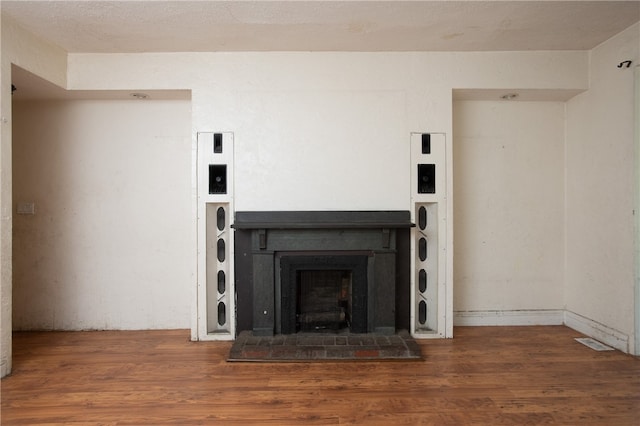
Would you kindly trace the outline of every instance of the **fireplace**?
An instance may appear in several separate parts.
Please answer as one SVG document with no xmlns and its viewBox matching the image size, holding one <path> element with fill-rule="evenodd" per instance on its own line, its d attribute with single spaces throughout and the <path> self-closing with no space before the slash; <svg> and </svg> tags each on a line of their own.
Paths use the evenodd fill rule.
<svg viewBox="0 0 640 426">
<path fill-rule="evenodd" d="M 281 260 L 285 254 L 295 258 L 316 252 L 323 256 L 357 256 L 361 253 L 366 259 L 366 312 L 357 310 L 353 301 L 339 300 L 338 316 L 344 316 L 349 329 L 354 329 L 354 319 L 363 316 L 367 334 L 405 329 L 422 337 L 452 337 L 452 264 L 450 206 L 451 189 L 446 177 L 451 170 L 447 163 L 450 151 L 445 133 L 411 133 L 410 153 L 411 169 L 410 202 L 406 211 L 237 211 L 235 207 L 233 133 L 198 132 L 197 150 L 198 190 L 197 222 L 198 246 L 196 308 L 192 323 L 192 339 L 225 340 L 237 338 L 244 331 L 263 336 L 279 334 L 286 333 L 301 329 L 343 328 L 344 323 L 310 323 L 303 327 L 299 317 L 312 318 L 305 307 L 296 306 L 283 312 L 282 292 L 287 293 L 289 284 L 283 280 Z M 358 279 L 352 268 L 333 267 L 337 274 L 351 275 L 350 290 Z M 307 273 L 300 270 L 295 280 L 306 280 Z M 382 191 L 376 203 L 386 203 L 385 195 Z M 287 317 L 295 316 L 294 326 L 287 325 Z M 295 287 L 293 293 L 296 298 L 304 291 Z M 315 266 L 308 271 L 324 270 Z M 412 217 L 418 225 L 413 230 Z M 321 315 L 331 316 L 329 309 Z"/>
<path fill-rule="evenodd" d="M 329 212 L 296 211 L 292 212 L 235 212 L 235 255 L 238 331 L 251 330 L 254 335 L 292 334 L 300 332 L 338 332 L 394 334 L 397 328 L 409 328 L 409 245 L 410 213 L 405 211 Z"/>
<path fill-rule="evenodd" d="M 367 254 L 346 252 L 347 253 L 301 253 L 278 255 L 281 269 L 280 280 L 280 305 L 278 309 L 280 313 L 280 320 L 276 320 L 276 332 L 283 334 L 291 334 L 296 332 L 337 331 L 345 330 L 360 333 L 367 333 L 368 295 Z"/>
</svg>

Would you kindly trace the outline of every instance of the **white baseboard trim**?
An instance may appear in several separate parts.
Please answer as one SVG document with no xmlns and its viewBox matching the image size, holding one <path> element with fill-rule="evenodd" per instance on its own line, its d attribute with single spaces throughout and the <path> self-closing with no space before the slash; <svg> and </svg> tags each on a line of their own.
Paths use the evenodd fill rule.
<svg viewBox="0 0 640 426">
<path fill-rule="evenodd" d="M 607 326 L 592 320 L 570 311 L 564 310 L 564 324 L 569 327 L 577 331 L 625 353 L 629 353 L 629 336 Z"/>
<path fill-rule="evenodd" d="M 564 325 L 625 353 L 629 353 L 629 336 L 619 331 L 568 310 L 559 309 L 555 310 L 488 310 L 466 311 L 454 311 L 453 316 L 454 326 L 510 326 L 545 325 Z"/>
<path fill-rule="evenodd" d="M 557 310 L 497 310 L 475 311 L 454 311 L 454 326 L 515 326 L 538 325 L 560 325 L 564 324 L 564 310 L 559 309 Z"/>
</svg>

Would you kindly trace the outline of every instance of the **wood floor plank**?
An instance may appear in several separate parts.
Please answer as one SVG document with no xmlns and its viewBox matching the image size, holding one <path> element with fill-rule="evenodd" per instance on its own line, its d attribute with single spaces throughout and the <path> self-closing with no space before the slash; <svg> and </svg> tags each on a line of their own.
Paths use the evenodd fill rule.
<svg viewBox="0 0 640 426">
<path fill-rule="evenodd" d="M 596 352 L 576 342 L 579 333 L 562 326 L 545 327 L 456 327 L 454 339 L 421 341 L 422 361 L 283 363 L 227 363 L 226 358 L 231 346 L 230 342 L 190 342 L 188 330 L 76 332 L 31 332 L 14 334 L 14 373 L 1 382 L 1 425 L 81 424 L 86 425 L 252 425 L 354 425 L 459 425 L 463 424 L 504 425 L 548 424 L 638 425 L 640 417 L 640 359 L 618 352 Z"/>
</svg>

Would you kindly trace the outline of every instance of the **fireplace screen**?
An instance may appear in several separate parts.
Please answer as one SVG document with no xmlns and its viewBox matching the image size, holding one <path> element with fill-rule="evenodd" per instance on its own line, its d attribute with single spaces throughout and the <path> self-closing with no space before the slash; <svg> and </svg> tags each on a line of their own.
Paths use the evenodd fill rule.
<svg viewBox="0 0 640 426">
<path fill-rule="evenodd" d="M 352 291 L 351 281 L 352 273 L 348 270 L 299 270 L 297 274 L 298 297 L 296 311 L 296 331 L 310 332 L 328 330 L 335 332 L 350 328 L 352 313 L 351 295 Z"/>
<path fill-rule="evenodd" d="M 280 261 L 282 270 L 281 277 L 281 310 L 279 331 L 283 334 L 290 334 L 300 332 L 337 332 L 345 330 L 357 333 L 367 332 L 368 305 L 367 304 L 368 280 L 366 255 L 317 255 L 283 256 Z"/>
</svg>

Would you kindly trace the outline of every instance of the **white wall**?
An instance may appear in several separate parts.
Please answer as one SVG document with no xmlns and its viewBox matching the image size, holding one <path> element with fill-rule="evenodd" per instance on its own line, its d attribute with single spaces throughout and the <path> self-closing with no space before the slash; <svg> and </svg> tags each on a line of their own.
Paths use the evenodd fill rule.
<svg viewBox="0 0 640 426">
<path fill-rule="evenodd" d="M 413 131 L 431 131 L 451 134 L 451 94 L 453 88 L 489 88 L 584 89 L 586 85 L 586 54 L 582 52 L 498 52 L 481 54 L 403 53 L 282 53 L 154 54 L 123 55 L 75 54 L 69 56 L 69 87 L 75 89 L 161 89 L 188 87 L 193 91 L 193 131 L 231 131 L 235 133 L 236 166 L 235 206 L 237 210 L 322 209 L 409 209 L 409 133 Z"/>
<path fill-rule="evenodd" d="M 0 244 L 0 376 L 3 377 L 11 371 L 11 344 L 12 322 L 11 318 L 12 302 L 12 189 L 11 132 L 12 122 L 11 97 L 6 95 L 11 92 L 11 64 L 16 64 L 53 82 L 62 86 L 66 86 L 66 52 L 59 48 L 26 32 L 2 13 L 0 4 L 1 37 L 0 80 L 0 89 L 3 94 L 0 98 Z"/>
<path fill-rule="evenodd" d="M 174 152 L 178 164 L 171 170 L 183 178 L 193 173 L 190 161 L 196 131 L 231 131 L 235 133 L 236 171 L 235 205 L 237 210 L 262 209 L 410 209 L 409 160 L 409 132 L 414 131 L 441 131 L 451 140 L 452 88 L 584 89 L 587 79 L 585 52 L 517 52 L 480 54 L 374 53 L 293 53 L 69 55 L 68 88 L 91 90 L 131 90 L 192 89 L 191 145 Z M 178 131 L 167 115 L 148 117 L 106 109 L 107 104 L 71 103 L 58 111 L 41 104 L 31 105 L 21 120 L 36 112 L 46 126 L 21 125 L 21 132 L 41 132 L 56 128 L 60 135 L 53 138 L 75 162 L 94 161 L 94 152 L 112 144 L 114 149 L 103 154 L 102 174 L 94 175 L 84 166 L 75 168 L 77 191 L 62 194 L 69 199 L 36 201 L 35 217 L 17 216 L 16 234 L 25 240 L 16 246 L 16 283 L 25 286 L 15 292 L 16 328 L 143 328 L 187 326 L 185 304 L 195 284 L 195 224 L 192 212 L 187 226 L 182 215 L 172 224 L 185 232 L 162 253 L 145 253 L 163 237 L 155 232 L 168 226 L 156 211 L 140 213 L 138 209 L 161 196 L 156 192 L 143 193 L 135 186 L 120 184 L 120 193 L 108 192 L 111 215 L 102 214 L 102 200 L 91 188 L 111 188 L 109 172 L 119 172 L 125 157 L 124 140 L 128 150 L 148 145 L 136 126 L 143 122 L 163 136 Z M 176 189 L 171 210 L 192 209 L 191 189 Z M 48 213 L 57 219 L 57 235 L 40 223 L 30 228 L 23 221 L 46 219 Z M 131 152 L 141 170 L 147 169 L 142 152 Z M 171 278 L 159 277 L 155 268 L 165 268 L 172 264 Z M 125 239 L 142 224 L 143 234 L 132 243 Z M 31 228 L 45 232 L 30 248 Z M 137 170 L 126 169 L 118 179 L 137 177 Z M 23 187 L 15 199 L 34 197 Z M 68 176 L 64 168 L 54 170 L 59 180 Z M 42 285 L 46 296 L 32 300 Z M 60 260 L 74 264 L 57 264 L 57 253 L 66 253 Z M 69 223 L 82 219 L 78 231 Z M 53 200 L 50 213 L 40 210 Z M 85 234 L 98 232 L 96 243 Z M 31 267 L 40 256 L 41 269 Z M 167 297 L 156 295 L 158 290 L 169 291 Z M 24 140 L 43 140 L 36 134 Z M 452 221 L 446 238 L 452 239 Z M 162 282 L 160 288 L 153 288 L 152 282 Z M 96 141 L 86 139 L 93 132 Z M 180 281 L 189 275 L 191 283 Z M 167 306 L 170 297 L 176 305 Z M 118 251 L 126 246 L 125 256 Z"/>
<path fill-rule="evenodd" d="M 459 101 L 454 103 L 454 278 L 454 309 L 457 313 L 473 311 L 478 315 L 490 316 L 489 311 L 510 311 L 563 309 L 564 203 L 564 102 Z"/>
<path fill-rule="evenodd" d="M 194 225 L 191 208 L 191 113 L 189 101 L 129 101 L 14 102 L 13 134 L 14 203 L 34 202 L 36 215 L 14 215 L 13 318 L 15 329 L 126 329 L 189 328 L 191 295 L 193 281 L 191 236 Z"/>
<path fill-rule="evenodd" d="M 640 61 L 640 25 L 635 25 L 592 51 L 590 57 L 590 89 L 567 103 L 567 186 L 566 217 L 567 249 L 565 295 L 567 310 L 594 322 L 596 327 L 602 326 L 611 333 L 619 333 L 622 339 L 629 337 L 629 348 L 633 348 L 634 252 L 633 212 L 634 170 L 634 127 L 633 68 L 617 68 L 618 63 L 631 59 L 635 65 Z"/>
<path fill-rule="evenodd" d="M 73 54 L 69 56 L 68 86 L 73 89 L 138 90 L 188 88 L 192 90 L 193 133 L 200 131 L 229 131 L 234 133 L 235 161 L 235 206 L 236 210 L 389 209 L 410 210 L 409 135 L 411 131 L 444 132 L 452 142 L 452 90 L 456 88 L 479 89 L 542 89 L 548 92 L 586 89 L 588 71 L 585 52 L 495 52 L 488 53 L 182 53 L 123 55 Z M 446 236 L 450 248 L 454 232 L 453 220 L 448 220 Z M 452 263 L 448 261 L 446 273 L 449 285 L 453 282 Z M 449 213 L 453 197 L 449 193 L 447 199 Z"/>
</svg>

